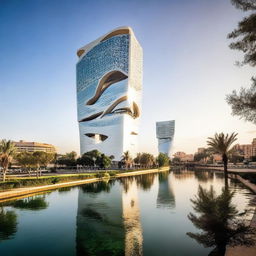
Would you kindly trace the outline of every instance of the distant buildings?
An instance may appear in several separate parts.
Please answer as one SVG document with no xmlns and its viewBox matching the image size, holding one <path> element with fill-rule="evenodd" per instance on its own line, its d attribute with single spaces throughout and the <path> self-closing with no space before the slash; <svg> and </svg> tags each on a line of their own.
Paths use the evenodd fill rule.
<svg viewBox="0 0 256 256">
<path fill-rule="evenodd" d="M 175 157 L 173 158 L 177 158 L 181 160 L 179 161 L 186 162 L 192 162 L 194 159 L 194 155 L 192 154 L 187 154 L 184 152 L 176 152 L 173 156 Z"/>
<path fill-rule="evenodd" d="M 241 144 L 236 144 L 234 147 L 236 151 L 239 155 L 243 156 L 245 160 L 251 160 L 252 157 L 256 157 L 256 138 L 254 138 L 251 144 L 245 144 L 239 145 Z"/>
<path fill-rule="evenodd" d="M 79 59 L 76 66 L 77 78 L 77 102 L 78 118 L 80 134 L 80 148 L 81 154 L 96 149 L 107 155 L 113 155 L 118 162 L 124 152 L 128 150 L 133 158 L 139 150 L 137 150 L 138 136 L 138 123 L 141 112 L 142 70 L 142 49 L 130 27 L 121 27 L 110 32 L 81 48 L 77 52 Z"/>
<path fill-rule="evenodd" d="M 21 140 L 18 142 L 14 142 L 18 153 L 25 152 L 33 152 L 40 151 L 48 153 L 56 153 L 56 149 L 53 145 L 44 143 L 34 142 L 28 142 Z"/>
<path fill-rule="evenodd" d="M 156 136 L 158 140 L 158 149 L 159 153 L 163 153 L 169 156 L 171 155 L 172 144 L 175 131 L 175 121 L 173 120 L 171 121 L 166 121 L 156 122 Z"/>
</svg>

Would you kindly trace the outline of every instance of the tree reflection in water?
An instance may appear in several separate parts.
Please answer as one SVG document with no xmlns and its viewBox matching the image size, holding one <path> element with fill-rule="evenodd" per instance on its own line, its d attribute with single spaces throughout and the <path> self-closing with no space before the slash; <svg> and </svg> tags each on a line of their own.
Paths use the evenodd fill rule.
<svg viewBox="0 0 256 256">
<path fill-rule="evenodd" d="M 138 187 L 143 189 L 144 191 L 149 190 L 152 186 L 154 182 L 155 178 L 157 175 L 156 173 L 152 173 L 152 174 L 143 175 L 135 176 L 136 182 Z"/>
<path fill-rule="evenodd" d="M 6 210 L 2 207 L 1 206 L 0 213 L 0 241 L 3 240 L 11 239 L 16 232 L 17 230 L 17 216 L 14 211 L 9 210 L 5 211 Z"/>
<path fill-rule="evenodd" d="M 138 187 L 138 188 L 142 188 L 145 191 L 150 190 L 153 184 L 154 184 L 155 178 L 158 175 L 155 173 L 151 173 L 153 174 L 141 175 L 134 176 L 128 177 L 124 177 L 119 179 L 120 184 L 121 183 L 124 190 L 126 192 L 130 189 L 130 185 L 135 181 Z"/>
<path fill-rule="evenodd" d="M 30 197 L 23 199 L 17 200 L 10 204 L 12 206 L 15 208 L 21 209 L 32 210 L 34 211 L 46 209 L 48 207 L 48 203 L 45 200 L 45 196 L 32 196 L 34 197 Z"/>
<path fill-rule="evenodd" d="M 198 215 L 191 213 L 187 216 L 197 228 L 203 231 L 200 233 L 194 233 L 188 232 L 187 235 L 194 239 L 205 247 L 215 247 L 213 251 L 209 255 L 221 256 L 225 255 L 226 245 L 233 246 L 243 245 L 250 246 L 254 244 L 252 236 L 255 232 L 255 230 L 249 226 L 245 225 L 243 221 L 238 219 L 238 213 L 235 207 L 231 202 L 234 193 L 227 190 L 223 189 L 221 194 L 217 196 L 212 186 L 209 191 L 208 191 L 199 186 L 198 194 L 195 199 L 191 199 L 193 206 L 193 208 Z"/>
<path fill-rule="evenodd" d="M 91 183 L 86 184 L 81 187 L 83 192 L 86 193 L 95 194 L 99 193 L 103 191 L 106 192 L 110 192 L 111 187 L 114 185 L 115 181 L 116 180 L 110 180 L 104 181 L 104 180 L 102 181 Z"/>
</svg>

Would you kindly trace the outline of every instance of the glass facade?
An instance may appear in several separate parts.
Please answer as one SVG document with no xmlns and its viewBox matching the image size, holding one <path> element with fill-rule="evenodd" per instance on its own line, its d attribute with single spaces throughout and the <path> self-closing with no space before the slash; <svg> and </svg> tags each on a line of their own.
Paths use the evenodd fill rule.
<svg viewBox="0 0 256 256">
<path fill-rule="evenodd" d="M 158 141 L 158 149 L 159 153 L 163 153 L 169 156 L 171 155 L 171 151 L 172 147 L 173 139 L 175 131 L 175 122 L 173 119 L 172 121 L 168 121 L 156 122 L 156 134 Z"/>
<path fill-rule="evenodd" d="M 123 126 L 128 126 L 133 130 L 137 130 L 137 121 L 134 120 L 139 118 L 141 82 L 142 77 L 137 75 L 135 79 L 129 79 L 134 76 L 131 72 L 133 51 L 134 51 L 134 36 L 132 32 L 125 34 L 117 34 L 105 40 L 101 38 L 82 48 L 82 53 L 76 67 L 77 73 L 77 100 L 78 118 L 80 134 L 80 140 L 81 154 L 91 150 L 96 149 L 108 155 L 114 155 L 117 161 L 121 157 L 122 153 L 127 150 L 135 151 L 129 147 L 129 133 Z M 94 139 L 99 134 L 103 135 L 108 138 L 96 145 Z M 135 62 L 141 61 L 137 53 Z M 96 135 L 90 137 L 86 136 L 88 133 Z M 140 81 L 136 82 L 139 76 Z M 135 82 L 137 86 L 132 86 Z"/>
</svg>

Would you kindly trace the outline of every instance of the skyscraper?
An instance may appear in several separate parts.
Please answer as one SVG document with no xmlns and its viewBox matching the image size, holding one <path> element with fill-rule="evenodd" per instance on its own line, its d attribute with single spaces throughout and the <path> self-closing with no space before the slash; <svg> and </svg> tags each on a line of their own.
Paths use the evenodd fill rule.
<svg viewBox="0 0 256 256">
<path fill-rule="evenodd" d="M 88 151 L 96 149 L 108 155 L 113 155 L 119 161 L 124 151 L 129 151 L 133 157 L 137 152 L 138 122 L 140 118 L 142 82 L 142 49 L 130 27 L 121 27 L 110 32 L 81 48 L 77 52 L 79 59 L 76 67 L 77 75 L 77 101 L 78 117 L 80 136 L 80 150 L 82 154 Z"/>
<path fill-rule="evenodd" d="M 171 120 L 173 121 L 166 121 L 156 122 L 156 134 L 158 141 L 158 149 L 159 153 L 164 153 L 170 156 L 171 152 L 172 145 L 175 129 L 175 120 Z"/>
</svg>

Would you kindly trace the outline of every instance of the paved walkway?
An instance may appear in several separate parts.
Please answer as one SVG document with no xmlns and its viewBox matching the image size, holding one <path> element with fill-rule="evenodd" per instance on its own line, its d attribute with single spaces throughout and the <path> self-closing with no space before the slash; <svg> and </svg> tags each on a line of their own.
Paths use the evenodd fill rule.
<svg viewBox="0 0 256 256">
<path fill-rule="evenodd" d="M 239 246 L 237 247 L 229 247 L 227 248 L 225 256 L 256 256 L 256 245 L 252 247 Z M 236 175 L 236 178 L 242 183 L 246 186 L 256 194 L 256 185 L 251 183 L 247 180 L 244 179 L 238 175 Z M 256 209 L 250 224 L 252 227 L 256 228 Z M 256 240 L 256 236 L 255 234 L 255 238 Z"/>
<path fill-rule="evenodd" d="M 256 169 L 244 168 L 228 168 L 228 172 L 247 173 L 256 173 Z M 206 167 L 202 166 L 196 166 L 196 168 L 204 169 L 217 170 L 223 171 L 223 167 L 216 167 L 204 166 Z"/>
<path fill-rule="evenodd" d="M 33 194 L 47 191 L 63 187 L 67 187 L 90 183 L 102 180 L 101 178 L 92 178 L 88 179 L 82 180 L 67 182 L 49 185 L 40 186 L 32 187 L 27 187 L 12 189 L 4 192 L 0 192 L 0 202 L 9 200 L 11 198 L 20 197 L 24 197 L 30 194 Z M 162 171 L 166 171 L 170 168 L 168 167 L 163 167 L 165 168 L 157 169 L 153 169 L 137 171 L 130 172 L 117 174 L 115 177 L 122 177 L 139 175 L 151 173 L 156 173 Z"/>
</svg>

